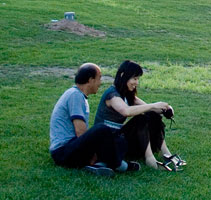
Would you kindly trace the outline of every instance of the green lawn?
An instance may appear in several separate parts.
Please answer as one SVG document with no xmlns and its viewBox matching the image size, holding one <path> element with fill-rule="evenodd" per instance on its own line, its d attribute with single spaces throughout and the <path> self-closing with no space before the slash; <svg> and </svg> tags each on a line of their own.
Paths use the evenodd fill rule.
<svg viewBox="0 0 211 200">
<path fill-rule="evenodd" d="M 105 66 L 118 64 L 126 58 L 142 61 L 147 61 L 162 63 L 179 63 L 185 65 L 199 64 L 204 65 L 210 64 L 211 47 L 211 13 L 210 15 L 211 5 L 209 0 L 176 0 L 172 1 L 166 0 L 153 1 L 145 0 L 104 0 L 100 1 L 96 0 L 79 0 L 75 1 L 69 0 L 60 1 L 50 0 L 40 1 L 42 0 L 19 0 L 13 1 L 5 0 L 6 5 L 0 2 L 0 22 L 1 26 L 0 33 L 0 64 L 5 65 L 38 65 L 53 66 L 57 65 L 61 66 L 74 66 L 89 61 L 95 62 Z M 77 21 L 88 26 L 101 30 L 106 31 L 108 37 L 102 38 L 98 38 L 82 37 L 62 32 L 53 32 L 45 29 L 43 25 L 48 23 L 53 19 L 63 19 L 65 11 L 73 11 L 76 13 Z"/>
<path fill-rule="evenodd" d="M 66 0 L 62 1 L 48 0 L 44 1 L 20 0 L 12 1 L 0 1 L 0 199 L 69 199 L 105 200 L 110 199 L 120 200 L 141 199 L 151 200 L 160 199 L 211 199 L 210 141 L 211 127 L 210 121 L 211 115 L 211 5 L 209 0 L 176 0 L 172 1 L 122 0 L 82 0 L 74 1 Z M 135 173 L 118 174 L 114 179 L 93 176 L 81 170 L 60 168 L 54 165 L 48 152 L 49 142 L 49 119 L 54 105 L 62 93 L 74 83 L 73 79 L 69 79 L 67 75 L 56 73 L 35 73 L 41 68 L 47 71 L 56 69 L 75 68 L 85 62 L 94 62 L 103 67 L 103 75 L 114 75 L 118 66 L 124 59 L 132 59 L 141 64 L 145 70 L 144 76 L 140 80 L 140 88 L 137 94 L 147 102 L 167 101 L 174 107 L 176 124 L 170 129 L 170 122 L 164 119 L 166 126 L 166 141 L 172 152 L 181 155 L 188 163 L 183 172 L 171 173 L 150 169 L 140 160 L 142 171 Z M 83 37 L 68 33 L 51 31 L 45 29 L 43 25 L 49 23 L 51 19 L 62 19 L 65 11 L 75 11 L 79 22 L 107 33 L 106 38 L 94 38 L 87 36 Z M 111 83 L 103 83 L 97 95 L 90 95 L 89 102 L 91 111 L 90 126 L 92 125 L 100 96 Z"/>
</svg>

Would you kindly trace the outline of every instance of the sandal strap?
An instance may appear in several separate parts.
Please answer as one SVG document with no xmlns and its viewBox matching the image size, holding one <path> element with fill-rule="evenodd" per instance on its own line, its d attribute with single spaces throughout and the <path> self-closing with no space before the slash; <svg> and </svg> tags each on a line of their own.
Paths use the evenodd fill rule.
<svg viewBox="0 0 211 200">
<path fill-rule="evenodd" d="M 181 159 L 181 157 L 177 154 L 175 154 L 174 158 L 175 156 L 178 160 L 177 164 L 175 164 L 179 166 L 182 165 L 186 165 L 186 161 Z"/>
<path fill-rule="evenodd" d="M 177 154 L 173 154 L 175 155 L 172 155 L 168 157 L 164 155 L 164 157 L 167 161 L 168 159 L 168 164 L 171 162 L 175 165 L 177 166 L 186 165 L 186 161 L 182 160 L 180 156 Z M 176 163 L 174 159 L 175 157 L 178 161 Z"/>
<path fill-rule="evenodd" d="M 174 171 L 167 165 L 169 164 L 165 164 L 163 163 L 158 161 L 156 162 L 159 169 L 159 166 L 163 168 L 163 170 L 170 171 Z"/>
<path fill-rule="evenodd" d="M 172 158 L 179 156 L 176 154 L 174 154 L 169 157 L 167 158 L 170 159 L 174 159 Z"/>
</svg>

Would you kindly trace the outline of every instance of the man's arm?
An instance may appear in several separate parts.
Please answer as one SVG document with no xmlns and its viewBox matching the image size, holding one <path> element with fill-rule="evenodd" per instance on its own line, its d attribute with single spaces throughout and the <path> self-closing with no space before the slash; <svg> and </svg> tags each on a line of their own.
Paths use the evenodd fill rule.
<svg viewBox="0 0 211 200">
<path fill-rule="evenodd" d="M 87 129 L 86 124 L 83 120 L 79 119 L 74 119 L 73 122 L 75 130 L 76 136 L 78 137 L 82 135 L 82 134 L 86 132 Z"/>
<path fill-rule="evenodd" d="M 86 126 L 85 122 L 82 120 L 78 119 L 74 119 L 73 122 L 75 128 L 76 136 L 78 137 L 85 133 L 87 129 Z M 95 153 L 92 158 L 90 160 L 90 165 L 91 165 L 95 164 L 97 159 L 97 155 Z"/>
</svg>

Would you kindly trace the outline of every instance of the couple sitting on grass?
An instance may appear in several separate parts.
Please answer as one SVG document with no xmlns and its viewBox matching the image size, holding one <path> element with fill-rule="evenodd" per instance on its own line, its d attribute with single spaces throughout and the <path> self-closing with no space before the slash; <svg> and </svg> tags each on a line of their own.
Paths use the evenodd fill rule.
<svg viewBox="0 0 211 200">
<path fill-rule="evenodd" d="M 144 158 L 146 165 L 156 169 L 161 169 L 169 171 L 180 170 L 181 166 L 186 165 L 185 161 L 180 159 L 178 155 L 172 155 L 167 146 L 165 140 L 164 124 L 162 121 L 162 114 L 168 110 L 173 114 L 173 109 L 168 103 L 162 102 L 152 103 L 148 104 L 136 96 L 139 79 L 143 72 L 141 66 L 134 62 L 127 60 L 120 65 L 115 77 L 114 84 L 107 89 L 102 96 L 96 115 L 93 128 L 88 129 L 89 113 L 88 95 L 97 93 L 98 88 L 101 83 L 101 72 L 100 67 L 92 63 L 85 63 L 79 68 L 75 78 L 75 85 L 64 92 L 56 104 L 51 116 L 50 129 L 50 153 L 56 165 L 71 168 L 83 168 L 91 172 L 99 175 L 114 176 L 116 172 L 136 171 L 140 170 L 140 163 L 133 161 L 128 161 L 128 159 L 138 160 Z M 161 152 L 163 157 L 164 162 L 158 162 L 152 153 Z M 124 123 L 128 117 L 132 117 L 128 122 Z M 168 166 L 172 163 L 174 168 Z"/>
</svg>

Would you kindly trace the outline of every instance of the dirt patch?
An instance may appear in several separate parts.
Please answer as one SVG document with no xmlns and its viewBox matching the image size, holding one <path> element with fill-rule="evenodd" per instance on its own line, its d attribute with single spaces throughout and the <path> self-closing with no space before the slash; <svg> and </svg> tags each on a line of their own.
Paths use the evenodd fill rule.
<svg viewBox="0 0 211 200">
<path fill-rule="evenodd" d="M 76 71 L 75 69 L 64 68 L 54 67 L 49 68 L 43 67 L 45 68 L 37 68 L 31 71 L 30 71 L 29 75 L 30 77 L 35 76 L 53 76 L 57 77 L 66 76 L 70 78 L 74 78 Z"/>
<path fill-rule="evenodd" d="M 63 77 L 73 79 L 75 78 L 75 75 L 77 71 L 77 69 L 70 68 L 54 67 L 14 67 L 16 68 L 7 66 L 6 67 L 2 66 L 0 66 L 0 79 L 10 79 L 14 81 L 14 79 L 18 79 L 30 77 L 43 77 L 47 76 L 56 77 Z M 107 75 L 103 75 L 101 79 L 103 83 L 112 83 L 114 80 L 115 79 L 111 76 Z"/>
<path fill-rule="evenodd" d="M 64 68 L 54 67 L 50 67 L 52 68 L 39 68 L 35 69 L 32 71 L 30 71 L 29 75 L 30 77 L 35 76 L 47 76 L 64 77 L 69 77 L 70 79 L 74 79 L 75 77 L 76 71 L 78 70 L 74 69 Z M 106 75 L 104 77 L 103 75 L 101 79 L 102 81 L 103 82 L 113 82 L 114 80 L 114 78 L 110 76 Z"/>
<path fill-rule="evenodd" d="M 45 27 L 51 30 L 61 31 L 65 31 L 73 33 L 81 36 L 88 35 L 94 37 L 105 37 L 106 35 L 106 33 L 102 31 L 96 30 L 92 28 L 86 26 L 77 22 L 78 21 L 74 21 L 63 19 L 61 20 L 56 22 L 52 22 L 48 24 L 45 25 Z"/>
</svg>

